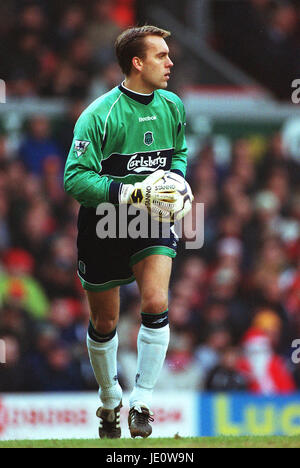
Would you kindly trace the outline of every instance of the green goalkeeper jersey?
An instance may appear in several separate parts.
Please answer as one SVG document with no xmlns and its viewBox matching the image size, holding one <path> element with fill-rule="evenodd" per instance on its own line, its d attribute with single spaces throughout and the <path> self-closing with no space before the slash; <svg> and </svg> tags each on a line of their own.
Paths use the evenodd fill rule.
<svg viewBox="0 0 300 468">
<path fill-rule="evenodd" d="M 134 184 L 143 180 L 150 174 L 159 169 L 170 170 L 185 176 L 187 161 L 187 150 L 185 136 L 185 110 L 182 102 L 176 94 L 163 90 L 157 90 L 149 96 L 135 93 L 120 85 L 96 100 L 81 114 L 75 126 L 74 137 L 65 167 L 64 182 L 65 190 L 76 199 L 85 207 L 95 207 L 102 202 L 111 202 L 117 204 L 119 191 L 122 183 Z"/>
</svg>

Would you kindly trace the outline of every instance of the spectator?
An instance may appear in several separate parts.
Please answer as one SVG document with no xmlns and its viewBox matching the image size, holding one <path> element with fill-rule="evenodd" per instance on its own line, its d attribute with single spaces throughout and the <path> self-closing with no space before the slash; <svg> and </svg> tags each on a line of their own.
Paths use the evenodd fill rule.
<svg viewBox="0 0 300 468">
<path fill-rule="evenodd" d="M 35 279 L 31 275 L 33 272 L 34 264 L 34 260 L 27 252 L 17 249 L 11 249 L 6 254 L 5 259 L 6 273 L 0 273 L 0 304 L 3 304 L 8 301 L 13 303 L 25 309 L 29 315 L 37 319 L 41 319 L 45 317 L 48 309 L 48 301 L 41 287 Z"/>
<path fill-rule="evenodd" d="M 86 18 L 85 17 L 85 9 L 78 4 L 72 4 L 67 6 L 66 10 L 62 14 L 60 21 L 60 25 L 57 32 L 57 48 L 61 47 L 62 43 L 66 47 L 79 35 L 84 31 Z"/>
<path fill-rule="evenodd" d="M 277 313 L 272 309 L 262 307 L 258 308 L 256 312 L 252 322 L 252 326 L 257 329 L 260 330 L 268 336 L 272 349 L 277 352 L 281 351 L 281 347 L 283 336 L 283 323 Z"/>
<path fill-rule="evenodd" d="M 121 73 L 118 65 L 113 61 L 104 65 L 100 73 L 96 74 L 90 86 L 89 97 L 90 100 L 93 101 L 110 90 L 111 89 L 116 86 L 123 81 L 123 77 Z"/>
<path fill-rule="evenodd" d="M 13 301 L 10 304 L 9 302 L 2 304 L 0 312 L 0 333 L 8 333 L 14 336 L 17 340 L 21 348 L 23 354 L 29 353 L 35 347 L 36 333 L 36 319 L 28 314 L 29 313 Z"/>
<path fill-rule="evenodd" d="M 78 296 L 77 289 L 77 284 L 75 275 L 77 262 L 76 255 L 73 246 L 73 241 L 69 236 L 57 235 L 50 244 L 45 262 L 39 270 L 39 274 L 41 281 L 44 285 L 48 295 L 52 298 L 65 297 L 74 297 Z"/>
<path fill-rule="evenodd" d="M 272 350 L 270 341 L 266 334 L 256 329 L 250 328 L 243 339 L 244 356 L 239 363 L 239 369 L 244 375 L 247 380 L 247 387 L 249 391 L 266 395 L 276 394 L 287 394 L 295 391 L 296 387 L 293 378 L 283 360 L 276 354 Z"/>
<path fill-rule="evenodd" d="M 50 309 L 48 318 L 50 323 L 58 330 L 59 338 L 62 342 L 72 345 L 77 343 L 79 339 L 77 332 L 77 328 L 80 317 L 81 311 L 81 307 L 80 302 L 75 300 L 71 298 L 66 298 L 62 299 L 57 299 L 52 302 Z"/>
<path fill-rule="evenodd" d="M 99 64 L 106 63 L 108 59 L 112 59 L 114 57 L 112 44 L 113 45 L 116 38 L 121 31 L 121 29 L 113 19 L 113 2 L 110 0 L 97 0 L 94 5 L 93 10 L 93 19 L 88 28 L 87 35 L 91 45 L 94 56 Z"/>
<path fill-rule="evenodd" d="M 1 335 L 1 339 L 5 341 L 6 359 L 6 364 L 0 364 L 0 392 L 6 393 L 17 392 L 22 392 L 25 390 L 32 389 L 27 387 L 30 381 L 30 376 L 27 369 L 21 354 L 22 350 L 20 344 L 18 340 L 14 335 L 9 333 Z"/>
<path fill-rule="evenodd" d="M 223 2 L 215 0 L 213 6 L 215 33 L 215 43 L 218 50 L 265 86 L 269 87 L 279 99 L 290 99 L 290 84 L 299 71 L 299 63 L 300 51 L 297 36 L 299 21 L 296 7 L 287 1 L 277 2 L 270 0 L 252 0 L 240 2 L 230 1 Z M 280 73 L 283 68 L 286 72 L 284 74 Z"/>
<path fill-rule="evenodd" d="M 46 245 L 50 237 L 54 233 L 56 226 L 56 221 L 52 215 L 50 206 L 43 198 L 37 200 L 30 206 L 28 206 L 26 211 L 22 220 L 22 225 L 19 240 L 20 245 L 29 251 L 35 258 L 42 259 L 44 258 L 44 250 L 46 249 Z M 31 196 L 26 189 L 30 187 L 25 187 L 28 197 Z M 29 188 L 31 192 L 33 187 Z"/>
<path fill-rule="evenodd" d="M 239 351 L 235 348 L 231 347 L 224 350 L 220 363 L 210 371 L 205 382 L 204 389 L 208 391 L 218 392 L 239 391 L 246 391 L 247 387 L 247 383 L 242 373 L 238 371 L 238 367 Z"/>
<path fill-rule="evenodd" d="M 69 350 L 63 343 L 58 342 L 47 352 L 45 365 L 39 369 L 39 374 L 35 373 L 35 378 L 36 390 L 44 392 L 59 391 L 76 391 L 83 390 L 84 386 L 80 373 L 77 361 L 73 360 Z"/>
<path fill-rule="evenodd" d="M 208 332 L 204 344 L 200 345 L 195 351 L 195 355 L 198 365 L 201 370 L 203 374 L 203 379 L 205 380 L 208 374 L 213 368 L 219 364 L 221 356 L 225 349 L 231 345 L 232 341 L 231 336 L 229 330 L 221 326 L 221 327 L 216 326 L 211 328 Z"/>
<path fill-rule="evenodd" d="M 60 152 L 55 141 L 50 136 L 50 124 L 47 118 L 43 116 L 35 116 L 29 123 L 29 135 L 23 142 L 20 148 L 20 156 L 26 167 L 31 173 L 38 175 L 42 175 L 43 165 L 46 159 L 51 156 L 60 156 Z"/>
</svg>

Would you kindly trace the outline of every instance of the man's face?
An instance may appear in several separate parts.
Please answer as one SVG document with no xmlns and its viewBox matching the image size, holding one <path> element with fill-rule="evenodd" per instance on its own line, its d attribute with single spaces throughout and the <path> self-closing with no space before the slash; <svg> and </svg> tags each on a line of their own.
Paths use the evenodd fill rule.
<svg viewBox="0 0 300 468">
<path fill-rule="evenodd" d="M 141 60 L 142 65 L 141 72 L 141 76 L 146 86 L 144 86 L 149 89 L 150 93 L 156 89 L 165 89 L 167 86 L 173 64 L 169 56 L 169 49 L 164 39 L 158 36 L 148 36 L 144 39 L 146 46 L 146 57 Z"/>
</svg>

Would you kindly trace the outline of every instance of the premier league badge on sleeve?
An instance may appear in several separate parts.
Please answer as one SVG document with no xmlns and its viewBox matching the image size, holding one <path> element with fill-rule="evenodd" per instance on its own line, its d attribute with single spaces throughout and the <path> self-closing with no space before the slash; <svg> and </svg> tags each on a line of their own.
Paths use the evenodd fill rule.
<svg viewBox="0 0 300 468">
<path fill-rule="evenodd" d="M 144 134 L 144 143 L 148 146 L 150 146 L 153 142 L 154 141 L 153 134 L 153 133 L 149 131 Z"/>
<path fill-rule="evenodd" d="M 85 153 L 90 143 L 91 142 L 87 141 L 75 140 L 74 152 L 75 151 L 77 155 L 77 157 L 79 157 Z"/>
</svg>

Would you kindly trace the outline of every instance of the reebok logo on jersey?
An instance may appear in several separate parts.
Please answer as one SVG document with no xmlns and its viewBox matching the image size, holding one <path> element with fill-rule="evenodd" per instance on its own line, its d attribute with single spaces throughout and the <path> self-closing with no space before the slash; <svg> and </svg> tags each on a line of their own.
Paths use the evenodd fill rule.
<svg viewBox="0 0 300 468">
<path fill-rule="evenodd" d="M 77 157 L 79 157 L 86 152 L 88 145 L 89 147 L 90 142 L 88 141 L 75 140 L 74 149 L 77 155 Z"/>
<path fill-rule="evenodd" d="M 139 118 L 139 122 L 151 121 L 156 120 L 157 120 L 157 117 L 155 116 L 148 116 L 146 117 L 141 117 Z"/>
<path fill-rule="evenodd" d="M 149 172 L 154 172 L 160 168 L 166 168 L 167 161 L 167 157 L 161 157 L 160 152 L 156 152 L 158 157 L 154 158 L 149 155 L 148 157 L 142 155 L 136 154 L 131 157 L 127 165 L 127 170 L 137 173 L 143 172 L 146 170 Z"/>
</svg>

